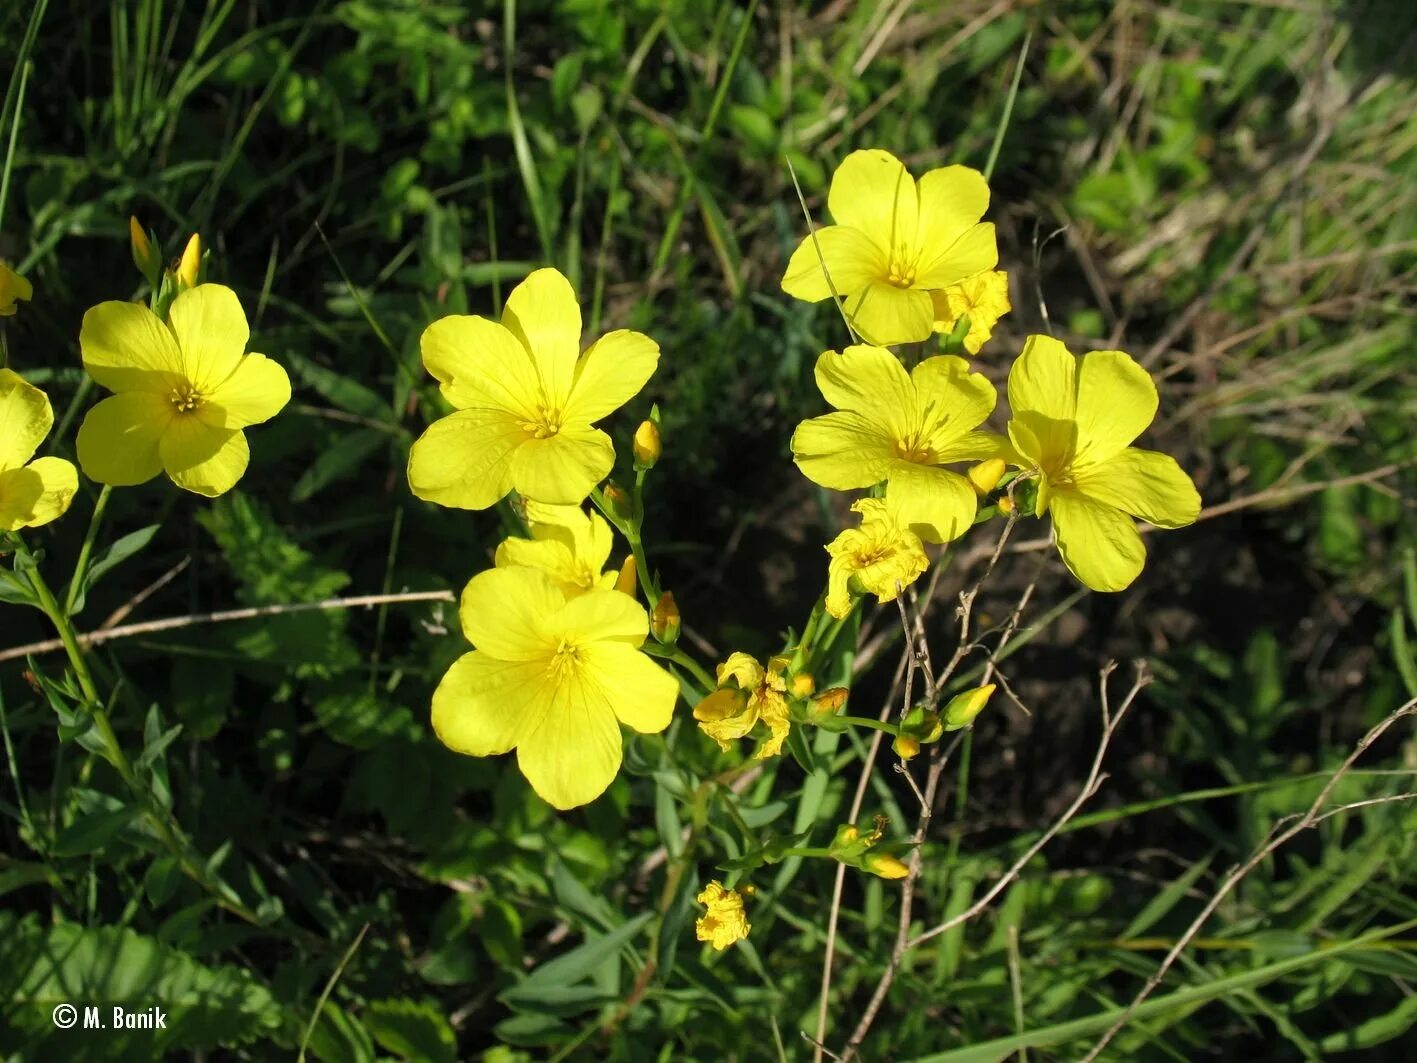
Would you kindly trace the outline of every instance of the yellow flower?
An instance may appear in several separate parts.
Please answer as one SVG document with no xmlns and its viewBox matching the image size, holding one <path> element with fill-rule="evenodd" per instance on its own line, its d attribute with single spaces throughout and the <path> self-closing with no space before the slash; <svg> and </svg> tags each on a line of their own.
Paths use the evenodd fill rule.
<svg viewBox="0 0 1417 1063">
<path fill-rule="evenodd" d="M 908 374 L 891 351 L 871 346 L 852 346 L 839 355 L 829 351 L 820 356 L 815 369 L 818 388 L 837 412 L 805 420 L 791 438 L 795 462 L 810 480 L 834 490 L 865 488 L 888 479 L 912 531 L 927 542 L 945 542 L 955 539 L 971 526 L 977 509 L 975 492 L 963 476 L 937 467 L 943 463 L 992 458 L 1008 448 L 1000 435 L 976 430 L 995 407 L 995 387 L 982 375 L 970 372 L 968 361 L 954 355 L 925 358 Z"/>
<path fill-rule="evenodd" d="M 971 354 L 977 354 L 985 342 L 989 339 L 998 320 L 1012 309 L 1009 299 L 1008 274 L 1002 271 L 986 271 L 932 294 L 935 320 L 934 331 L 947 334 L 952 333 L 961 318 L 968 315 L 969 327 L 963 341 L 964 348 Z"/>
<path fill-rule="evenodd" d="M 1201 501 L 1192 481 L 1170 456 L 1129 446 L 1151 423 L 1159 406 L 1156 388 L 1148 373 L 1128 355 L 1119 351 L 1098 351 L 1076 358 L 1057 340 L 1037 334 L 1030 337 L 1009 375 L 1008 389 L 1012 415 L 1008 430 L 1023 467 L 1038 472 L 1037 514 L 1052 512 L 1054 538 L 1069 569 L 1083 584 L 1097 591 L 1118 591 L 1131 584 L 1143 567 L 1146 550 L 1131 517 L 1138 517 L 1160 528 L 1178 528 L 1196 521 Z"/>
<path fill-rule="evenodd" d="M 565 277 L 552 268 L 532 272 L 509 296 L 501 324 L 476 316 L 448 316 L 430 325 L 421 338 L 423 362 L 456 412 L 433 423 L 413 446 L 408 465 L 409 485 L 416 496 L 445 506 L 468 509 L 487 509 L 513 489 L 538 502 L 578 505 L 611 470 L 615 452 L 607 434 L 591 426 L 624 404 L 642 388 L 657 367 L 659 346 L 647 336 L 624 329 L 608 333 L 580 354 L 581 316 L 574 292 Z"/>
<path fill-rule="evenodd" d="M 761 720 L 771 733 L 760 745 L 754 756 L 756 760 L 778 755 L 790 729 L 789 707 L 785 693 L 787 685 L 782 675 L 782 662 L 776 661 L 766 669 L 746 653 L 735 652 L 716 670 L 719 689 L 700 702 L 693 714 L 703 732 L 727 752 L 733 741 L 745 737 Z"/>
<path fill-rule="evenodd" d="M 10 369 L 0 369 L 0 533 L 43 525 L 60 517 L 68 508 L 77 489 L 77 472 L 70 462 L 54 457 L 30 459 L 53 425 L 52 408 L 46 395 Z"/>
<path fill-rule="evenodd" d="M 613 590 L 593 589 L 568 600 L 548 574 L 532 567 L 496 568 L 474 576 L 461 595 L 460 616 L 463 632 L 476 649 L 455 661 L 432 696 L 432 725 L 441 742 L 458 753 L 484 757 L 516 750 L 519 768 L 542 799 L 562 810 L 586 804 L 602 794 L 615 777 L 622 759 L 621 722 L 640 733 L 658 733 L 668 727 L 679 688 L 676 679 L 637 649 L 645 639 L 648 621 L 644 609 L 628 596 Z"/>
<path fill-rule="evenodd" d="M 290 385 L 285 369 L 261 354 L 244 354 L 249 335 L 246 318 L 233 290 L 211 283 L 184 291 L 172 303 L 167 324 L 142 305 L 107 301 L 86 312 L 79 337 L 84 366 L 95 382 L 116 393 L 89 411 L 77 435 L 78 462 L 91 479 L 114 486 L 140 485 L 163 471 L 180 487 L 211 498 L 226 492 L 240 479 L 249 462 L 249 448 L 242 429 L 274 417 L 290 400 Z"/>
<path fill-rule="evenodd" d="M 32 298 L 33 292 L 31 283 L 24 277 L 17 273 L 0 260 L 0 317 L 13 316 L 17 311 L 16 300 L 28 301 Z"/>
<path fill-rule="evenodd" d="M 587 513 L 578 506 L 559 506 L 528 502 L 525 507 L 531 538 L 509 537 L 498 546 L 495 557 L 496 567 L 527 566 L 545 571 L 569 599 L 594 588 L 614 588 L 618 571 L 606 569 L 613 541 L 610 525 L 596 513 Z"/>
<path fill-rule="evenodd" d="M 843 619 L 850 611 L 852 594 L 873 594 L 883 603 L 895 600 L 899 589 L 909 586 L 927 569 L 929 561 L 920 538 L 905 524 L 891 499 L 864 498 L 853 504 L 852 509 L 862 515 L 859 528 L 843 530 L 826 548 L 830 556 L 826 610 L 834 618 Z"/>
<path fill-rule="evenodd" d="M 927 172 L 917 184 L 899 160 L 885 150 L 873 149 L 850 153 L 833 175 L 827 204 L 835 224 L 815 230 L 794 251 L 781 283 L 785 293 L 813 303 L 831 297 L 833 287 L 845 300 L 844 309 L 857 333 L 868 343 L 886 345 L 926 339 L 931 333 L 936 316 L 930 294 L 997 265 L 998 254 L 993 224 L 979 222 L 989 203 L 988 185 L 980 172 L 957 164 Z"/>
<path fill-rule="evenodd" d="M 716 880 L 710 882 L 696 897 L 696 902 L 707 907 L 707 912 L 696 921 L 696 940 L 710 943 L 715 950 L 722 951 L 739 940 L 746 938 L 752 928 L 746 918 L 744 899 L 736 890 L 728 889 Z"/>
</svg>

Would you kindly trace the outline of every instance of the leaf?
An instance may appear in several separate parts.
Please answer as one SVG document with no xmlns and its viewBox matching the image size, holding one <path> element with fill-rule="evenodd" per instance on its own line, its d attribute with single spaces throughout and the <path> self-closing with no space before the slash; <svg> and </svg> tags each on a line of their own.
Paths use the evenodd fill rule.
<svg viewBox="0 0 1417 1063">
<path fill-rule="evenodd" d="M 1151 900 L 1132 920 L 1119 936 L 1123 939 L 1136 937 L 1144 933 L 1162 918 L 1181 900 L 1194 884 L 1208 869 L 1213 858 L 1212 854 L 1191 866 Z"/>
<path fill-rule="evenodd" d="M 392 424 L 392 413 L 389 401 L 351 378 L 318 364 L 298 353 L 287 351 L 284 356 L 301 380 L 341 410 L 382 423 Z"/>
<path fill-rule="evenodd" d="M 346 434 L 322 449 L 291 490 L 291 501 L 297 503 L 306 501 L 331 484 L 363 466 L 366 458 L 388 443 L 390 436 L 384 431 L 367 428 Z"/>
<path fill-rule="evenodd" d="M 7 570 L 0 569 L 0 602 L 19 605 L 37 605 L 37 598 L 26 580 Z"/>
<path fill-rule="evenodd" d="M 59 832 L 50 850 L 52 856 L 61 858 L 82 856 L 101 849 L 118 835 L 135 817 L 137 809 L 130 806 L 112 810 L 98 811 L 81 815 L 77 820 Z"/>
<path fill-rule="evenodd" d="M 434 1005 L 402 999 L 371 1002 L 363 1014 L 363 1022 L 366 1029 L 381 1046 L 404 1059 L 426 1060 L 430 1063 L 449 1063 L 456 1059 L 456 1038 L 447 1021 Z"/>
<path fill-rule="evenodd" d="M 552 990 L 561 990 L 586 978 L 607 962 L 615 962 L 619 949 L 630 941 L 653 917 L 654 912 L 644 912 L 604 935 L 591 939 L 574 949 L 538 967 L 523 981 L 500 994 L 499 999 L 511 1006 L 527 1007 L 535 1004 Z"/>
<path fill-rule="evenodd" d="M 148 545 L 161 526 L 154 524 L 125 535 L 97 553 L 84 574 L 72 610 L 75 615 L 83 610 L 87 595 L 104 575 L 140 551 Z"/>
</svg>

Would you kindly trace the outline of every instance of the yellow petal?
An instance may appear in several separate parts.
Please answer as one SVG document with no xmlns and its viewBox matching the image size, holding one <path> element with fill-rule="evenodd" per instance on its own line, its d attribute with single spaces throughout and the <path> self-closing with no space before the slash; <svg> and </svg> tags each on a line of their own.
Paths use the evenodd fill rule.
<svg viewBox="0 0 1417 1063">
<path fill-rule="evenodd" d="M 918 202 L 915 182 L 899 160 L 884 150 L 871 149 L 851 152 L 834 173 L 828 195 L 828 208 L 835 223 L 862 230 L 883 248 L 908 247 L 913 244 L 918 228 Z"/>
<path fill-rule="evenodd" d="M 736 680 L 740 689 L 749 690 L 755 689 L 763 683 L 766 673 L 760 664 L 751 656 L 740 651 L 735 651 L 722 663 L 718 666 L 716 677 L 719 686 L 724 686 L 729 678 Z"/>
<path fill-rule="evenodd" d="M 1006 435 L 990 431 L 974 430 L 935 450 L 935 461 L 940 464 L 962 461 L 980 461 L 997 458 L 1014 465 L 1022 464 L 1020 456 Z"/>
<path fill-rule="evenodd" d="M 1117 509 L 1070 489 L 1058 489 L 1053 492 L 1050 502 L 1055 540 L 1066 565 L 1081 583 L 1096 591 L 1111 592 L 1123 590 L 1141 573 L 1146 557 L 1144 546 L 1131 518 Z"/>
<path fill-rule="evenodd" d="M 563 504 L 580 504 L 594 487 L 609 474 L 614 462 L 614 449 L 609 437 L 598 429 L 566 426 L 554 435 L 541 439 L 529 438 L 512 453 L 511 464 L 512 483 L 520 493 L 535 501 Z"/>
<path fill-rule="evenodd" d="M 895 439 L 874 422 L 855 412 L 835 412 L 806 420 L 799 424 L 792 437 L 791 444 L 794 460 L 804 475 L 814 482 L 834 490 L 846 490 L 868 487 L 884 479 L 895 457 Z"/>
<path fill-rule="evenodd" d="M 588 349 L 578 365 L 569 400 L 564 411 L 566 419 L 572 422 L 590 424 L 614 412 L 640 392 L 657 368 L 660 352 L 658 344 L 648 336 L 629 330 L 617 330 L 603 336 Z"/>
<path fill-rule="evenodd" d="M 592 702 L 571 695 L 557 698 L 535 731 L 518 742 L 517 753 L 519 767 L 536 792 L 553 807 L 564 810 L 587 804 L 602 794 L 614 779 L 622 759 L 622 739 L 617 715 L 602 701 Z"/>
<path fill-rule="evenodd" d="M 1201 500 L 1191 479 L 1170 456 L 1149 450 L 1128 448 L 1101 463 L 1076 468 L 1074 474 L 1076 489 L 1091 498 L 1163 528 L 1178 528 L 1194 523 L 1200 512 Z"/>
<path fill-rule="evenodd" d="M 991 223 L 983 223 L 966 230 L 954 243 L 920 263 L 915 282 L 917 287 L 931 289 L 944 288 L 984 271 L 992 270 L 999 264 L 995 226 Z"/>
<path fill-rule="evenodd" d="M 54 457 L 42 457 L 26 466 L 0 472 L 0 531 L 13 531 L 27 527 L 37 527 L 55 520 L 67 511 L 77 490 L 77 472 L 70 462 Z"/>
<path fill-rule="evenodd" d="M 545 268 L 530 273 L 509 295 L 503 313 L 502 323 L 531 353 L 549 403 L 556 409 L 564 409 L 570 395 L 580 351 L 581 315 L 575 293 L 567 279 L 557 269 Z"/>
<path fill-rule="evenodd" d="M 977 509 L 977 498 L 964 476 L 937 467 L 917 465 L 901 461 L 892 468 L 888 488 L 888 502 L 898 520 L 924 541 L 935 543 L 950 542 L 962 535 L 972 525 Z"/>
<path fill-rule="evenodd" d="M 840 354 L 829 351 L 819 356 L 815 368 L 816 383 L 826 401 L 838 409 L 859 413 L 886 434 L 898 439 L 909 433 L 916 409 L 915 392 L 910 376 L 895 355 L 881 347 L 858 345 L 848 347 Z"/>
<path fill-rule="evenodd" d="M 241 430 L 215 428 L 192 416 L 175 416 L 161 438 L 159 446 L 163 469 L 180 488 L 208 497 L 216 497 L 231 489 L 243 475 L 249 462 L 249 447 Z"/>
<path fill-rule="evenodd" d="M 640 733 L 660 733 L 670 724 L 679 692 L 678 680 L 647 656 L 624 642 L 599 641 L 585 647 L 579 681 L 580 694 L 592 702 L 597 692 L 621 723 Z"/>
<path fill-rule="evenodd" d="M 915 289 L 903 289 L 885 282 L 873 282 L 849 296 L 843 305 L 847 316 L 858 335 L 865 343 L 884 346 L 926 339 L 933 331 L 933 304 L 928 292 Z"/>
<path fill-rule="evenodd" d="M 494 563 L 498 569 L 518 566 L 536 568 L 546 573 L 568 597 L 585 591 L 594 582 L 585 580 L 585 575 L 566 542 L 548 539 L 535 540 L 518 537 L 509 537 L 501 542 L 496 549 Z"/>
<path fill-rule="evenodd" d="M 554 655 L 558 639 L 552 626 L 567 601 L 546 573 L 534 568 L 512 567 L 486 570 L 477 574 L 468 582 L 460 598 L 459 615 L 464 636 L 477 648 L 498 659 L 516 661 L 548 660 Z"/>
<path fill-rule="evenodd" d="M 8 369 L 0 369 L 0 471 L 18 468 L 29 460 L 52 427 L 53 417 L 51 405 L 44 392 L 23 380 L 17 373 Z"/>
<path fill-rule="evenodd" d="M 768 726 L 770 733 L 762 742 L 754 754 L 754 759 L 760 760 L 779 755 L 783 745 L 790 732 L 790 719 L 786 702 L 780 693 L 773 691 L 762 697 L 759 719 Z"/>
<path fill-rule="evenodd" d="M 440 741 L 456 752 L 476 756 L 489 756 L 510 751 L 539 725 L 550 704 L 545 679 L 545 661 L 502 661 L 478 650 L 464 655 L 454 662 L 435 690 L 432 701 L 432 725 Z"/>
<path fill-rule="evenodd" d="M 887 254 L 866 232 L 843 225 L 820 227 L 800 243 L 790 259 L 781 282 L 784 292 L 797 299 L 814 302 L 831 297 L 834 288 L 837 296 L 844 298 L 875 280 L 884 280 L 889 272 Z"/>
<path fill-rule="evenodd" d="M 175 335 L 144 305 L 112 301 L 99 304 L 86 312 L 81 328 L 80 343 L 84 368 L 96 382 L 115 393 L 146 392 L 165 397 L 187 384 Z"/>
<path fill-rule="evenodd" d="M 988 206 L 990 195 L 987 183 L 980 171 L 961 165 L 953 165 L 932 170 L 923 175 L 918 182 L 919 208 L 918 240 L 926 260 L 932 259 L 942 251 L 949 248 L 971 228 L 979 223 Z"/>
<path fill-rule="evenodd" d="M 532 356 L 517 337 L 501 324 L 478 316 L 451 315 L 430 324 L 420 338 L 420 348 L 424 366 L 439 383 L 442 395 L 458 409 L 479 408 L 509 411 L 523 421 L 533 420 L 544 398 Z"/>
<path fill-rule="evenodd" d="M 594 590 L 567 603 L 556 621 L 556 630 L 563 638 L 579 642 L 606 640 L 618 642 L 637 648 L 644 640 L 648 630 L 648 617 L 644 608 L 634 599 L 618 591 Z"/>
<path fill-rule="evenodd" d="M 77 454 L 83 473 L 93 481 L 114 486 L 130 486 L 143 483 L 161 473 L 163 466 L 158 444 L 175 416 L 172 406 L 166 397 L 139 391 L 116 395 L 99 402 L 86 416 L 77 434 Z M 127 304 L 103 304 L 114 306 Z"/>
<path fill-rule="evenodd" d="M 196 412 L 200 419 L 213 427 L 239 429 L 263 422 L 275 416 L 289 402 L 291 391 L 288 375 L 282 366 L 261 354 L 252 353 L 240 358 L 236 368 L 207 398 Z"/>
<path fill-rule="evenodd" d="M 911 372 L 922 420 L 922 427 L 928 447 L 937 454 L 945 451 L 987 419 L 995 407 L 997 395 L 993 384 L 982 374 L 971 371 L 969 362 L 957 356 L 940 355 L 924 359 Z"/>
<path fill-rule="evenodd" d="M 1149 374 L 1131 356 L 1119 351 L 1098 351 L 1083 355 L 1078 373 L 1076 413 L 1077 429 L 1077 464 L 1103 461 L 1126 448 L 1152 423 L 1158 407 L 1157 391 Z"/>
<path fill-rule="evenodd" d="M 513 453 L 527 438 L 520 419 L 514 415 L 496 410 L 469 409 L 456 412 L 433 423 L 413 445 L 410 452 L 407 472 L 410 489 L 419 498 L 452 508 L 486 509 L 504 497 L 512 488 L 511 462 Z"/>
<path fill-rule="evenodd" d="M 1022 353 L 1010 369 L 1008 390 L 1013 420 L 1026 427 L 1033 442 L 1029 446 L 1031 460 L 1050 471 L 1065 467 L 1074 457 L 1077 439 L 1077 427 L 1074 419 L 1077 405 L 1077 360 L 1061 342 L 1044 335 L 1030 336 Z M 1016 447 L 1024 451 L 1011 423 L 1010 432 Z"/>
<path fill-rule="evenodd" d="M 32 300 L 33 292 L 31 283 L 24 277 L 13 270 L 3 262 L 0 262 L 0 316 L 12 316 L 17 312 L 16 300 L 27 301 Z"/>
<path fill-rule="evenodd" d="M 209 396 L 236 371 L 249 339 L 247 320 L 234 291 L 222 285 L 204 284 L 181 293 L 172 303 L 168 319 L 181 351 L 181 362 L 185 378 L 200 392 Z"/>
</svg>

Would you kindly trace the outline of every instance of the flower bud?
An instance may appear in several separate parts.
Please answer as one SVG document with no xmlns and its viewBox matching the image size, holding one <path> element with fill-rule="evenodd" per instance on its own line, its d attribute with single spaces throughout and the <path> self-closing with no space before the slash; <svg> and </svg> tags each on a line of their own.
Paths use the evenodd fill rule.
<svg viewBox="0 0 1417 1063">
<path fill-rule="evenodd" d="M 966 475 L 976 494 L 981 498 L 986 496 L 995 488 L 1007 469 L 1006 462 L 1000 458 L 992 458 L 980 462 L 968 470 Z"/>
<path fill-rule="evenodd" d="M 837 715 L 846 702 L 849 692 L 845 687 L 831 687 L 817 693 L 811 698 L 810 709 L 810 716 L 815 721 Z"/>
<path fill-rule="evenodd" d="M 883 852 L 869 852 L 862 858 L 862 865 L 863 869 L 884 879 L 899 879 L 907 877 L 909 873 L 909 867 L 897 857 Z"/>
<path fill-rule="evenodd" d="M 921 747 L 919 739 L 909 735 L 900 735 L 895 738 L 892 746 L 893 750 L 901 760 L 910 760 L 919 754 Z"/>
<path fill-rule="evenodd" d="M 1006 495 L 998 500 L 997 505 L 998 511 L 1005 516 L 1011 515 L 1016 507 L 1011 498 Z"/>
<path fill-rule="evenodd" d="M 635 469 L 640 470 L 652 469 L 661 456 L 662 450 L 661 435 L 658 427 L 653 420 L 645 420 L 639 425 L 634 434 L 632 447 Z"/>
<path fill-rule="evenodd" d="M 199 234 L 194 233 L 189 240 L 174 273 L 179 289 L 187 289 L 197 286 L 200 278 L 202 259 L 202 248 Z"/>
<path fill-rule="evenodd" d="M 995 684 L 989 684 L 956 696 L 946 706 L 943 715 L 946 731 L 958 730 L 970 725 L 987 704 L 995 688 Z"/>
<path fill-rule="evenodd" d="M 792 677 L 789 688 L 792 695 L 797 698 L 804 698 L 812 695 L 815 690 L 815 680 L 811 673 L 805 672 L 799 672 Z"/>
<path fill-rule="evenodd" d="M 150 236 L 141 226 L 136 217 L 130 216 L 129 224 L 130 250 L 134 264 L 152 287 L 156 290 L 162 282 L 162 265 L 161 252 L 153 244 Z"/>
<path fill-rule="evenodd" d="M 660 643 L 672 646 L 677 642 L 681 629 L 681 617 L 672 592 L 667 591 L 662 594 L 652 610 L 650 626 L 652 634 Z"/>
<path fill-rule="evenodd" d="M 829 846 L 829 851 L 836 851 L 854 845 L 860 837 L 860 833 L 855 824 L 848 823 L 840 826 Z"/>
<path fill-rule="evenodd" d="M 637 571 L 635 557 L 631 554 L 625 558 L 616 580 L 615 589 L 632 597 L 636 597 L 637 587 Z"/>
<path fill-rule="evenodd" d="M 633 507 L 631 498 L 627 492 L 612 481 L 607 481 L 603 488 L 603 499 L 613 518 L 617 521 L 623 522 L 631 520 Z"/>
</svg>

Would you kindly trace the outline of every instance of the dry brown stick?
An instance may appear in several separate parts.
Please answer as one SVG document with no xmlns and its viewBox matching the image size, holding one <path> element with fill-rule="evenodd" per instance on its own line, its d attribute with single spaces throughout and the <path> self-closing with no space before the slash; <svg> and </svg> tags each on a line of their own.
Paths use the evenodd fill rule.
<svg viewBox="0 0 1417 1063">
<path fill-rule="evenodd" d="M 453 603 L 456 599 L 451 591 L 430 591 L 382 595 L 370 595 L 330 599 L 313 602 L 267 605 L 165 618 L 80 634 L 77 639 L 82 647 L 96 645 L 116 639 L 175 630 L 210 623 L 219 623 L 304 612 L 360 608 L 386 604 L 429 602 Z M 0 651 L 0 662 L 64 649 L 61 639 L 52 639 Z"/>
<path fill-rule="evenodd" d="M 1121 1015 L 1083 1058 L 1083 1063 L 1094 1061 L 1132 1017 L 1137 1009 L 1161 982 L 1180 955 L 1196 936 L 1229 893 L 1256 867 L 1295 836 L 1315 826 L 1324 818 L 1320 811 L 1339 782 L 1363 753 L 1390 727 L 1400 719 L 1417 711 L 1417 698 L 1413 698 L 1393 712 L 1367 732 L 1328 780 L 1307 811 L 1298 817 L 1287 817 L 1276 822 L 1263 843 L 1242 863 L 1234 867 Z M 1356 807 L 1374 802 L 1356 802 Z"/>
<path fill-rule="evenodd" d="M 191 559 L 190 555 L 184 557 L 177 563 L 115 610 L 100 624 L 98 630 L 109 630 L 117 626 L 135 609 L 150 597 L 164 587 L 189 566 Z"/>
</svg>

